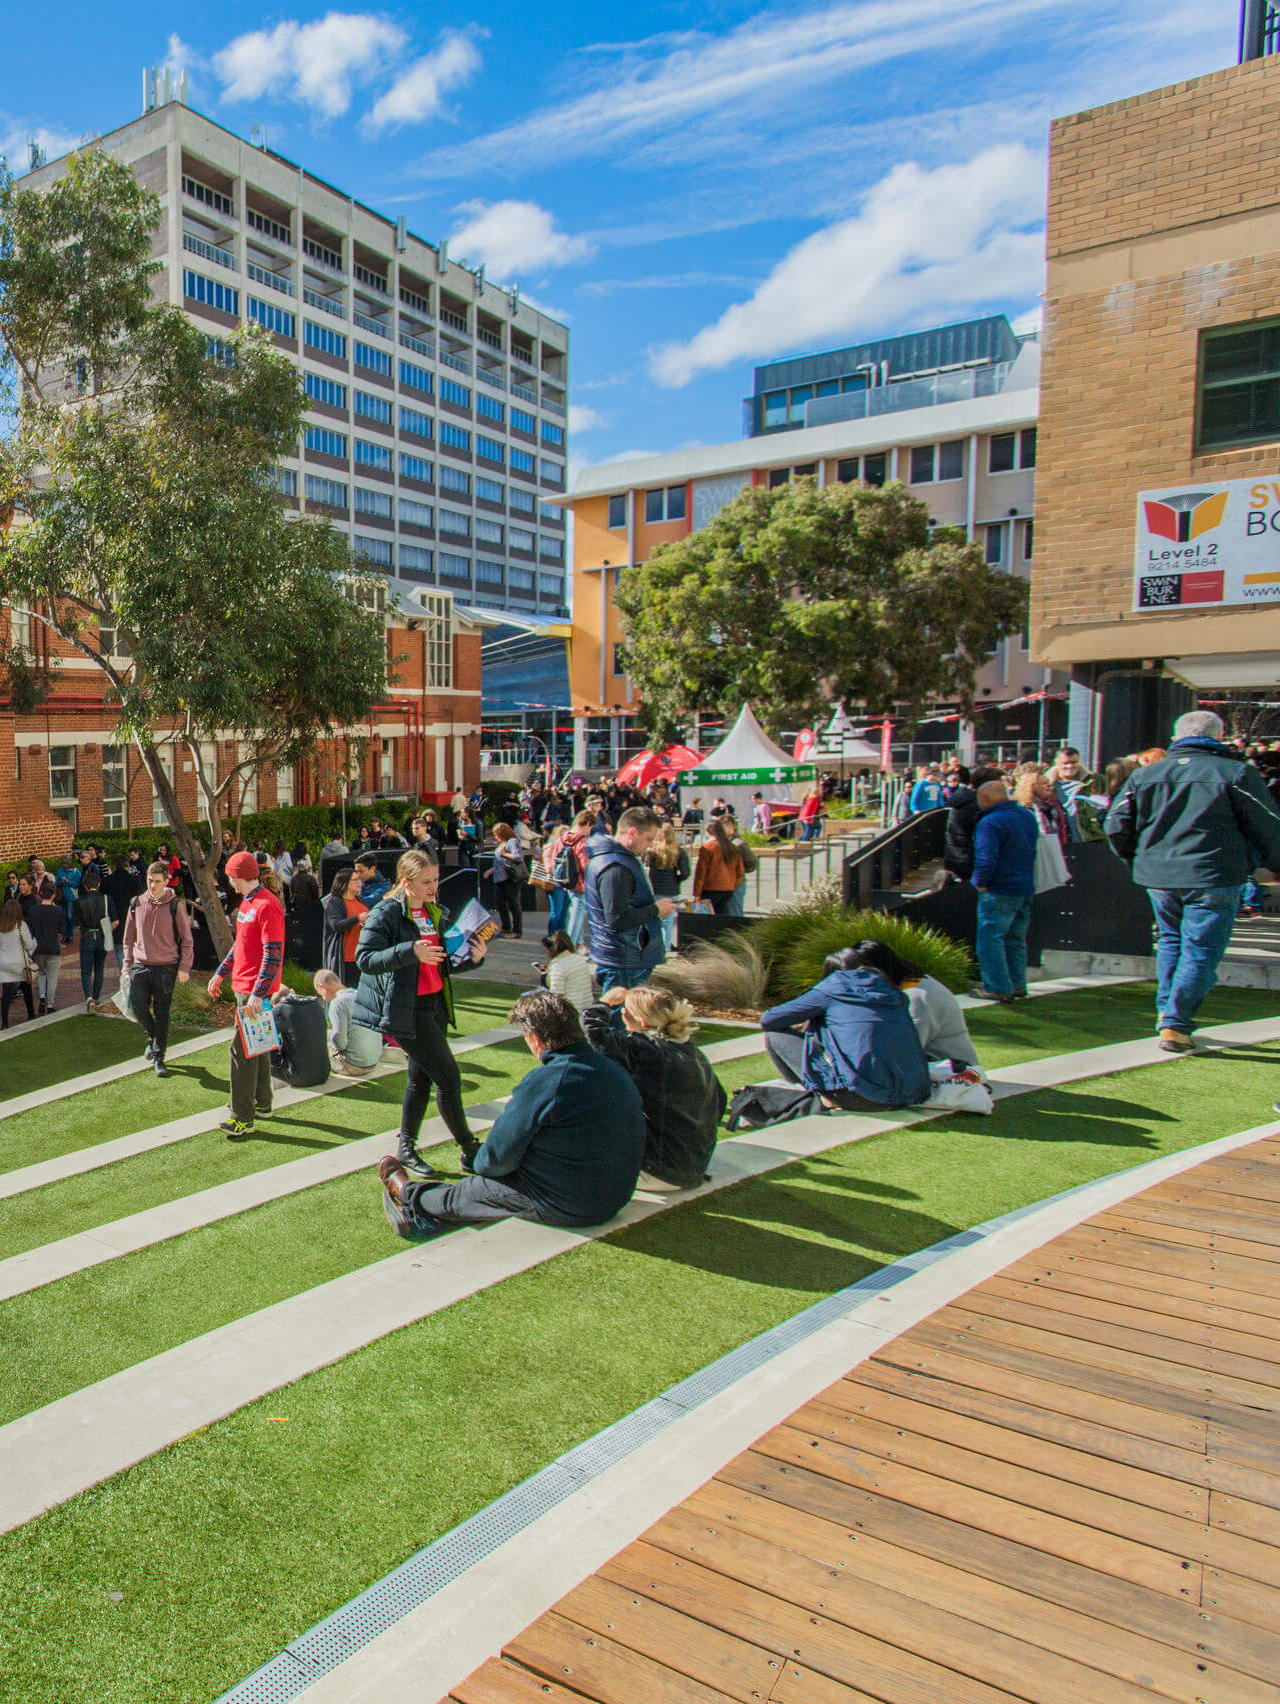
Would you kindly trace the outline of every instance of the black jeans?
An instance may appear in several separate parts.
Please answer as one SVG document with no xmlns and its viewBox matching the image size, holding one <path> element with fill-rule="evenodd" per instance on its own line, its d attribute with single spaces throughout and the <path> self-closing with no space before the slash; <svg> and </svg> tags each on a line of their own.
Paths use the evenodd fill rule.
<svg viewBox="0 0 1280 1704">
<path fill-rule="evenodd" d="M 98 1002 L 101 996 L 105 969 L 105 945 L 101 929 L 81 929 L 79 946 L 81 982 L 86 1001 Z"/>
<path fill-rule="evenodd" d="M 144 965 L 135 963 L 131 972 L 129 1001 L 132 1012 L 154 1046 L 159 1057 L 163 1058 L 167 1047 L 171 1006 L 177 975 L 177 965 Z"/>
<path fill-rule="evenodd" d="M 718 915 L 728 914 L 729 904 L 733 890 L 704 890 L 702 898 L 710 903 L 713 914 Z"/>
<path fill-rule="evenodd" d="M 473 1140 L 467 1121 L 462 1098 L 461 1072 L 448 1046 L 447 1033 L 447 1010 L 442 993 L 419 995 L 417 999 L 415 1033 L 412 1038 L 397 1037 L 406 1055 L 408 1080 L 402 1103 L 400 1136 L 415 1144 L 428 1107 L 432 1086 L 436 1089 L 439 1112 L 454 1140 L 460 1144 Z"/>
<path fill-rule="evenodd" d="M 35 1012 L 31 984 L 25 980 L 20 982 L 6 982 L 0 985 L 0 1027 L 7 1028 L 10 1006 L 16 994 L 21 990 L 28 1018 L 34 1018 Z"/>
<path fill-rule="evenodd" d="M 501 925 L 504 931 L 519 936 L 523 934 L 522 917 L 522 888 L 519 882 L 507 880 L 494 884 L 495 900 Z"/>
</svg>

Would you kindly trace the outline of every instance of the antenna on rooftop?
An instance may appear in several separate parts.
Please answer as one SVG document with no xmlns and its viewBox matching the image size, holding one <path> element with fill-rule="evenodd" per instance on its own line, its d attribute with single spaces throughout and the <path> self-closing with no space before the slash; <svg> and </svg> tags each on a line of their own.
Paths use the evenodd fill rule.
<svg viewBox="0 0 1280 1704">
<path fill-rule="evenodd" d="M 407 219 L 406 215 L 400 215 L 396 222 L 395 246 L 397 251 L 402 253 L 407 250 Z"/>
<path fill-rule="evenodd" d="M 47 156 L 38 142 L 33 138 L 28 138 L 28 169 L 33 171 L 46 163 Z"/>
<path fill-rule="evenodd" d="M 185 68 L 175 74 L 168 66 L 143 67 L 143 114 L 175 101 L 185 105 L 187 101 L 188 87 L 188 74 Z"/>
<path fill-rule="evenodd" d="M 513 316 L 518 312 L 520 305 L 520 287 L 517 282 L 511 286 L 509 294 L 509 311 Z"/>
<path fill-rule="evenodd" d="M 448 258 L 448 244 L 447 240 L 442 240 L 438 246 L 438 267 L 439 273 L 443 276 L 447 269 L 449 263 Z"/>
<path fill-rule="evenodd" d="M 483 296 L 485 291 L 485 268 L 483 262 L 475 272 L 476 288 L 476 295 L 479 297 Z"/>
</svg>

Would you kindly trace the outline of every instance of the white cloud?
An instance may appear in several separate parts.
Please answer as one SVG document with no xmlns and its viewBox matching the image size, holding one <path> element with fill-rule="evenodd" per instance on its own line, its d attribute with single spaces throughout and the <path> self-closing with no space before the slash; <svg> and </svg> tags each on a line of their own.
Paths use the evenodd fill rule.
<svg viewBox="0 0 1280 1704">
<path fill-rule="evenodd" d="M 858 215 L 816 232 L 793 247 L 748 301 L 736 304 L 686 342 L 667 344 L 651 353 L 652 374 L 663 384 L 680 387 L 701 372 L 813 345 L 854 331 L 864 336 L 910 319 L 953 315 L 977 305 L 1032 294 L 1043 280 L 1044 161 L 1024 146 L 1013 144 L 989 148 L 967 162 L 928 170 L 911 161 L 898 166 L 869 191 Z"/>
<path fill-rule="evenodd" d="M 571 436 L 607 428 L 609 423 L 607 418 L 597 410 L 587 405 L 570 403 L 568 414 L 568 429 Z"/>
<path fill-rule="evenodd" d="M 1011 322 L 1012 330 L 1018 335 L 1039 334 L 1043 326 L 1043 306 L 1038 304 L 1013 318 Z"/>
<path fill-rule="evenodd" d="M 800 87 L 830 82 L 852 70 L 900 56 L 970 43 L 976 34 L 1017 27 L 1031 14 L 1065 7 L 1067 0 L 1003 0 L 997 9 L 986 0 L 843 0 L 796 15 L 782 11 L 761 14 L 719 37 L 693 31 L 595 51 L 597 87 L 490 134 L 434 152 L 419 164 L 426 176 L 451 176 L 489 168 L 506 171 L 607 152 L 648 133 L 666 135 L 700 114 L 728 108 L 740 117 L 746 102 L 767 97 L 772 103 L 795 99 Z"/>
<path fill-rule="evenodd" d="M 329 118 L 340 116 L 350 108 L 354 83 L 367 81 L 382 72 L 407 43 L 404 31 L 387 19 L 373 14 L 329 12 L 321 19 L 304 24 L 291 20 L 239 36 L 213 58 L 214 67 L 224 86 L 224 100 L 238 102 L 267 96 L 296 101 Z"/>
<path fill-rule="evenodd" d="M 0 157 L 15 175 L 25 174 L 29 169 L 29 144 L 33 142 L 39 147 L 45 160 L 53 160 L 76 148 L 84 139 L 83 133 L 72 133 L 53 126 L 34 123 L 0 114 Z"/>
<path fill-rule="evenodd" d="M 446 91 L 467 82 L 480 67 L 481 58 L 474 34 L 450 29 L 444 32 L 438 45 L 433 51 L 415 61 L 376 102 L 364 121 L 364 128 L 371 133 L 388 127 L 421 122 L 440 111 Z"/>
<path fill-rule="evenodd" d="M 460 256 L 482 264 L 497 278 L 512 279 L 524 272 L 541 272 L 587 259 L 594 250 L 586 238 L 572 236 L 557 229 L 551 212 L 532 201 L 505 200 L 489 204 L 474 201 L 462 204 L 457 211 L 466 216 L 449 235 L 450 248 Z"/>
<path fill-rule="evenodd" d="M 756 277 L 735 273 L 719 273 L 703 271 L 693 271 L 684 273 L 671 273 L 640 277 L 591 280 L 580 286 L 580 293 L 592 299 L 605 298 L 618 292 L 666 290 L 671 289 L 751 289 L 758 281 Z"/>
</svg>

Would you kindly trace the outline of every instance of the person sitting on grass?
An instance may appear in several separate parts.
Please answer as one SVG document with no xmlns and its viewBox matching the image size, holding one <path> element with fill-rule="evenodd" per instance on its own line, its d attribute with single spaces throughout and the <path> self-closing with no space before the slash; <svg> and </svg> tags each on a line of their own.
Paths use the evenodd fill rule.
<svg viewBox="0 0 1280 1704">
<path fill-rule="evenodd" d="M 590 1046 L 623 1066 L 639 1088 L 646 1115 L 646 1143 L 639 1187 L 659 1192 L 693 1188 L 703 1181 L 728 1099 L 703 1051 L 691 1040 L 695 1027 L 690 1006 L 668 990 L 644 986 L 628 989 L 614 988 L 582 1012 L 582 1025 Z"/>
<path fill-rule="evenodd" d="M 384 1044 L 382 1034 L 354 1021 L 352 1014 L 356 999 L 357 989 L 346 987 L 332 970 L 322 969 L 315 973 L 313 981 L 316 992 L 328 1008 L 328 1047 L 331 1066 L 335 1074 L 353 1077 L 366 1076 L 383 1058 Z"/>
<path fill-rule="evenodd" d="M 326 1010 L 322 1001 L 314 995 L 300 994 L 288 987 L 282 987 L 272 997 L 271 1002 L 281 1045 L 270 1054 L 272 1078 L 281 1084 L 298 1089 L 316 1088 L 324 1084 L 331 1073 L 326 1034 Z"/>
<path fill-rule="evenodd" d="M 844 967 L 842 952 L 826 957 L 823 980 L 794 1000 L 769 1008 L 760 1016 L 768 1053 L 788 1080 L 817 1092 L 828 1109 L 875 1110 L 913 1106 L 928 1100 L 932 1088 L 927 1063 L 905 996 L 875 970 Z"/>
<path fill-rule="evenodd" d="M 931 1061 L 950 1061 L 954 1064 L 980 1070 L 976 1048 L 969 1033 L 963 1011 L 953 993 L 941 982 L 902 958 L 884 943 L 867 939 L 832 956 L 841 960 L 841 967 L 847 969 L 862 967 L 876 971 L 906 995 L 912 1019 L 927 1059 Z"/>
<path fill-rule="evenodd" d="M 544 935 L 543 946 L 547 956 L 544 981 L 549 991 L 564 996 L 580 1014 L 595 1000 L 593 967 L 589 959 L 578 951 L 569 935 L 563 929 Z"/>
<path fill-rule="evenodd" d="M 638 1089 L 623 1067 L 593 1050 L 584 1038 L 577 1014 L 564 997 L 542 990 L 522 995 L 509 1012 L 509 1021 L 519 1026 L 538 1067 L 523 1077 L 474 1158 L 474 1174 L 454 1184 L 413 1183 L 396 1156 L 386 1155 L 378 1165 L 386 1217 L 398 1236 L 427 1238 L 461 1224 L 481 1224 L 512 1217 L 566 1227 L 598 1226 L 614 1216 L 632 1198 L 640 1172 L 646 1141 L 645 1110 Z"/>
</svg>

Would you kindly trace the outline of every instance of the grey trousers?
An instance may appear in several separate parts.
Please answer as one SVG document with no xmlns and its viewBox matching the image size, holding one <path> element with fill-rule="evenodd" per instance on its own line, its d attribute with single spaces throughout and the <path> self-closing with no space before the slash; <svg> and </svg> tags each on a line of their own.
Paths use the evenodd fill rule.
<svg viewBox="0 0 1280 1704">
<path fill-rule="evenodd" d="M 456 1224 L 482 1224 L 513 1217 L 549 1224 L 574 1225 L 592 1222 L 565 1218 L 544 1209 L 522 1192 L 503 1181 L 473 1175 L 453 1184 L 410 1183 L 402 1188 L 401 1199 L 415 1231 L 426 1235 Z"/>
<path fill-rule="evenodd" d="M 272 1105 L 272 1081 L 270 1071 L 271 1056 L 270 1051 L 253 1057 L 246 1056 L 237 1025 L 230 1052 L 230 1102 L 231 1116 L 243 1122 L 253 1124 L 255 1112 L 270 1113 Z M 245 1005 L 247 997 L 237 993 L 236 998 L 237 1007 Z"/>
</svg>

